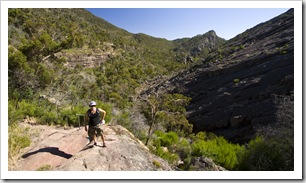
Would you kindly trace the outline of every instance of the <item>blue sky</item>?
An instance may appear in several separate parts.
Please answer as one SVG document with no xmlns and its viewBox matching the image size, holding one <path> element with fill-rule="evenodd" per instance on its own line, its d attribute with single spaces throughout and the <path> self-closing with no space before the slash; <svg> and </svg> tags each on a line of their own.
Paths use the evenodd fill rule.
<svg viewBox="0 0 306 183">
<path fill-rule="evenodd" d="M 163 38 L 170 40 L 187 37 L 193 37 L 199 34 L 203 34 L 211 30 L 215 30 L 218 36 L 228 40 L 243 32 L 248 29 L 277 16 L 287 11 L 289 8 L 99 8 L 95 9 L 86 9 L 95 15 L 102 18 L 116 26 L 133 33 L 143 33 L 154 37 Z"/>
</svg>

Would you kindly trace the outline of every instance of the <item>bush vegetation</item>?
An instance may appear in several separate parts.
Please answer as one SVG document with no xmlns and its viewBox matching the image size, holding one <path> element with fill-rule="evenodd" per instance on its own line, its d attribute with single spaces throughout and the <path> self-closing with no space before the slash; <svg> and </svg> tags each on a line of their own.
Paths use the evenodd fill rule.
<svg viewBox="0 0 306 183">
<path fill-rule="evenodd" d="M 24 128 L 19 126 L 15 124 L 11 125 L 10 124 L 8 131 L 9 136 L 8 139 L 8 153 L 9 161 L 16 155 L 24 148 L 30 146 L 31 142 L 29 128 Z"/>
<path fill-rule="evenodd" d="M 192 156 L 197 157 L 204 156 L 209 157 L 216 163 L 222 166 L 227 169 L 231 170 L 234 169 L 238 162 L 237 160 L 239 155 L 241 155 L 243 148 L 244 147 L 237 144 L 232 144 L 222 137 L 215 137 L 215 138 L 208 140 L 202 140 L 204 139 L 194 141 L 191 146 L 192 152 Z"/>
<path fill-rule="evenodd" d="M 178 166 L 184 170 L 190 170 L 190 160 L 195 157 L 205 156 L 210 158 L 217 164 L 229 170 L 269 171 L 273 170 L 276 171 L 293 170 L 294 166 L 294 157 L 293 146 L 294 142 L 293 137 L 293 111 L 292 107 L 293 101 L 292 97 L 286 97 L 278 102 L 279 108 L 277 112 L 277 120 L 275 124 L 269 128 L 263 128 L 258 135 L 258 137 L 245 144 L 232 144 L 222 137 L 217 136 L 211 133 L 200 132 L 195 135 L 191 133 L 191 134 L 183 136 L 179 131 L 165 130 L 158 130 L 154 131 L 150 145 L 151 151 L 165 159 L 170 163 L 174 165 L 178 165 L 179 160 L 184 162 Z M 163 120 L 163 123 L 170 123 L 171 120 L 167 122 Z"/>
<path fill-rule="evenodd" d="M 207 60 L 220 60 L 227 54 L 225 49 L 220 46 L 226 41 L 218 37 L 216 47 L 204 48 L 198 47 L 198 43 L 207 36 L 213 35 L 213 32 L 197 36 L 191 39 L 187 38 L 171 41 L 156 38 L 143 34 L 131 34 L 110 24 L 102 19 L 97 18 L 83 9 L 25 9 L 8 9 L 9 32 L 8 61 L 8 95 L 9 157 L 13 156 L 23 148 L 30 145 L 30 140 L 27 129 L 22 129 L 16 124 L 23 119 L 29 117 L 34 117 L 39 124 L 62 125 L 78 126 L 78 114 L 85 114 L 89 101 L 93 100 L 97 101 L 99 107 L 107 111 L 106 122 L 113 120 L 125 127 L 147 144 L 154 153 L 164 158 L 174 165 L 180 165 L 181 169 L 188 170 L 192 157 L 207 156 L 211 158 L 218 164 L 230 170 L 293 170 L 293 111 L 286 111 L 292 109 L 293 101 L 288 99 L 280 102 L 278 121 L 270 130 L 265 129 L 258 137 L 247 144 L 232 144 L 222 137 L 203 132 L 196 134 L 192 134 L 192 126 L 186 118 L 186 109 L 191 99 L 181 94 L 176 93 L 170 94 L 153 95 L 142 101 L 137 100 L 141 91 L 148 81 L 161 76 L 169 76 L 187 67 L 189 63 L 179 62 L 189 56 L 196 61 L 211 57 Z M 56 57 L 57 53 L 65 53 L 76 55 L 81 51 L 87 54 L 96 54 L 102 52 L 112 52 L 105 62 L 92 68 L 84 68 L 79 63 L 74 67 L 66 67 L 66 57 Z M 132 119 L 132 115 L 135 110 L 140 110 L 145 117 L 148 128 L 138 129 Z M 218 50 L 213 54 L 209 54 L 211 50 Z M 244 45 L 233 49 L 243 49 Z M 120 110 L 115 115 L 113 110 Z M 236 78 L 235 83 L 240 81 Z"/>
<path fill-rule="evenodd" d="M 185 138 L 181 137 L 179 138 L 175 132 L 168 132 L 155 131 L 153 141 L 151 145 L 151 151 L 176 166 L 183 170 L 190 170 L 190 160 L 193 158 L 202 156 L 211 158 L 215 163 L 229 170 L 250 171 L 284 171 L 293 170 L 293 150 L 290 142 L 289 144 L 285 144 L 284 140 L 274 138 L 268 140 L 263 137 L 258 137 L 247 144 L 243 145 L 230 143 L 222 137 L 219 137 L 212 134 L 207 134 L 211 137 L 207 137 L 205 132 L 201 132 L 194 136 L 190 136 Z M 183 164 L 178 164 L 179 161 L 183 161 Z M 204 133 L 205 138 L 202 137 Z"/>
<path fill-rule="evenodd" d="M 177 165 L 178 161 L 180 160 L 184 162 L 183 165 L 180 165 L 180 168 L 184 170 L 189 170 L 190 166 L 190 162 L 191 158 L 204 156 L 212 158 L 215 163 L 224 167 L 229 170 L 233 170 L 237 167 L 239 162 L 238 157 L 242 155 L 245 151 L 245 147 L 241 145 L 237 144 L 233 144 L 229 142 L 222 137 L 219 137 L 209 133 L 207 136 L 205 132 L 201 132 L 196 135 L 192 135 L 185 138 L 179 137 L 177 133 L 173 132 L 169 132 L 155 131 L 154 138 L 151 149 L 154 153 L 169 161 L 171 164 Z"/>
<path fill-rule="evenodd" d="M 152 164 L 156 166 L 158 168 L 162 167 L 161 166 L 161 165 L 158 161 L 154 160 L 153 160 Z"/>
<path fill-rule="evenodd" d="M 276 123 L 264 128 L 260 130 L 258 139 L 251 140 L 247 146 L 245 153 L 241 156 L 239 165 L 236 169 L 243 170 L 249 170 L 272 171 L 270 170 L 279 171 L 294 171 L 294 126 L 293 128 L 294 120 L 293 99 L 293 95 L 289 96 L 283 97 L 276 101 L 277 106 L 279 106 L 276 115 L 277 120 Z"/>
<path fill-rule="evenodd" d="M 48 164 L 44 165 L 38 168 L 36 171 L 51 171 L 52 170 L 52 166 Z"/>
</svg>

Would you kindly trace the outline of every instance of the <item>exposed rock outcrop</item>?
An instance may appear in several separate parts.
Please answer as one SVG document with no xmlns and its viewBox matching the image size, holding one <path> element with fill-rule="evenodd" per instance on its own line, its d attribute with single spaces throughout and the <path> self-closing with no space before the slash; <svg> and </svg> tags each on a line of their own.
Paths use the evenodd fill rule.
<svg viewBox="0 0 306 183">
<path fill-rule="evenodd" d="M 226 169 L 222 167 L 215 164 L 210 158 L 202 156 L 203 157 L 199 157 L 193 158 L 191 159 L 190 168 L 191 172 L 192 170 L 195 171 L 227 171 Z"/>
<path fill-rule="evenodd" d="M 31 130 L 31 145 L 22 150 L 21 154 L 22 153 L 16 162 L 14 167 L 9 167 L 10 170 L 14 170 L 33 171 L 37 170 L 43 167 L 48 167 L 49 170 L 61 164 L 69 159 L 81 149 L 88 143 L 86 132 L 82 129 L 77 128 L 73 128 L 66 130 L 62 127 L 49 126 L 43 125 L 33 125 L 32 126 L 33 122 L 29 124 L 26 121 L 19 124 Z"/>
<path fill-rule="evenodd" d="M 56 57 L 61 58 L 65 60 L 65 66 L 70 67 L 76 67 L 76 66 L 88 68 L 92 68 L 96 66 L 98 66 L 102 64 L 112 57 L 117 54 L 114 48 L 114 45 L 109 43 L 104 43 L 104 48 L 102 49 L 88 50 L 84 48 L 80 49 L 76 49 L 72 51 L 70 50 L 66 50 L 59 52 L 55 54 Z"/>
<path fill-rule="evenodd" d="M 98 146 L 90 146 L 82 150 L 66 162 L 60 166 L 55 169 L 56 170 L 86 171 L 90 170 L 93 171 L 116 171 L 120 170 L 127 171 L 145 171 L 164 170 L 168 171 L 173 170 L 166 161 L 150 153 L 146 146 L 142 142 L 137 139 L 128 131 L 124 128 L 120 126 L 108 126 L 107 135 L 108 143 L 106 149 Z"/>
<path fill-rule="evenodd" d="M 286 95 L 293 95 L 294 85 L 294 13 L 292 8 L 285 13 L 264 23 L 260 24 L 228 41 L 223 48 L 211 53 L 209 57 L 193 67 L 178 74 L 167 81 L 147 91 L 146 94 L 158 90 L 161 92 L 182 93 L 192 98 L 191 102 L 187 109 L 189 123 L 193 123 L 195 132 L 202 131 L 209 131 L 221 135 L 234 142 L 244 142 L 253 138 L 258 128 L 276 122 L 275 114 L 278 108 L 274 101 L 278 98 L 281 98 Z"/>
<path fill-rule="evenodd" d="M 99 146 L 102 143 L 100 138 L 98 139 L 98 146 L 87 145 L 88 141 L 87 134 L 83 128 L 75 128 L 65 129 L 61 127 L 55 127 L 39 125 L 29 127 L 36 134 L 32 140 L 31 146 L 24 149 L 18 160 L 16 162 L 14 167 L 9 167 L 10 170 L 24 170 L 29 171 L 45 169 L 46 170 L 52 170 L 91 171 L 117 171 L 121 170 L 126 171 L 157 171 L 161 170 L 168 171 L 172 171 L 172 168 L 165 160 L 150 153 L 147 147 L 132 134 L 127 130 L 121 126 L 117 125 L 112 126 L 106 125 L 103 128 L 105 135 L 107 148 Z M 30 126 L 26 122 L 21 125 Z"/>
</svg>

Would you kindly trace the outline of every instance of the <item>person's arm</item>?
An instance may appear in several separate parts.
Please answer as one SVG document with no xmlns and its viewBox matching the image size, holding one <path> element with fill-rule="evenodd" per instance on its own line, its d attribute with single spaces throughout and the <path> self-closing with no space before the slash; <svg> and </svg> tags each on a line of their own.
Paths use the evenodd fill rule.
<svg viewBox="0 0 306 183">
<path fill-rule="evenodd" d="M 101 121 L 103 121 L 106 115 L 106 111 L 102 109 L 98 108 L 99 111 L 103 113 L 103 115 L 101 115 Z"/>
<path fill-rule="evenodd" d="M 87 111 L 84 116 L 85 130 L 86 131 L 87 131 L 88 117 Z"/>
</svg>

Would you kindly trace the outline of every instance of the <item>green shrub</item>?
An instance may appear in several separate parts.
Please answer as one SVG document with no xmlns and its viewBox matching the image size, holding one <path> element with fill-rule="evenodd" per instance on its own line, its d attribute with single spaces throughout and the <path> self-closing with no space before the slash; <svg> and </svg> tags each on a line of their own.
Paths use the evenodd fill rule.
<svg viewBox="0 0 306 183">
<path fill-rule="evenodd" d="M 48 171 L 52 170 L 52 166 L 48 164 L 44 165 L 38 168 L 36 171 Z"/>
<path fill-rule="evenodd" d="M 10 46 L 9 45 L 8 52 L 9 50 L 8 57 L 8 66 L 10 70 L 13 69 L 11 70 L 19 69 L 19 68 L 26 71 L 30 71 L 32 70 L 30 66 L 28 65 L 27 61 L 27 57 L 20 51 L 15 49 L 14 47 Z"/>
<path fill-rule="evenodd" d="M 15 109 L 16 108 L 12 105 L 15 105 L 13 101 L 9 101 L 9 118 L 11 121 L 15 121 L 23 119 L 27 117 L 29 117 L 44 118 L 49 112 L 50 108 L 50 104 L 48 103 L 41 102 L 39 103 L 34 99 L 33 101 L 23 100 L 17 103 L 17 108 Z"/>
<path fill-rule="evenodd" d="M 147 138 L 147 132 L 146 131 L 133 128 L 134 129 L 130 132 L 134 132 L 133 133 L 140 141 L 145 142 L 145 141 Z"/>
<path fill-rule="evenodd" d="M 177 150 L 177 147 L 180 146 L 180 150 L 183 150 L 183 146 L 187 144 L 185 143 L 188 141 L 184 141 L 182 146 L 178 145 L 180 144 L 178 135 L 174 132 L 171 132 L 165 133 L 161 131 L 158 130 L 154 132 L 153 144 L 154 148 L 151 148 L 155 154 L 163 158 L 169 162 L 169 163 L 173 163 L 177 162 L 180 158 L 179 153 Z"/>
<path fill-rule="evenodd" d="M 9 101 L 8 104 L 8 125 L 10 126 L 14 124 L 19 120 L 20 120 L 25 116 L 21 113 L 16 111 L 18 110 L 15 109 L 15 105 L 13 101 Z"/>
<path fill-rule="evenodd" d="M 191 161 L 192 156 L 191 155 L 191 148 L 190 144 L 188 140 L 184 138 L 183 137 L 177 145 L 176 149 L 176 153 L 183 162 L 183 165 L 180 165 L 179 169 L 180 168 L 184 170 L 187 168 Z"/>
<path fill-rule="evenodd" d="M 24 119 L 26 116 L 30 117 L 34 117 L 35 115 L 36 107 L 37 106 L 31 103 L 26 101 L 27 100 L 22 100 L 22 101 L 18 103 L 19 108 L 18 111 L 22 116 Z"/>
<path fill-rule="evenodd" d="M 41 64 L 37 64 L 37 72 L 36 74 L 40 76 L 38 81 L 41 87 L 45 88 L 46 86 L 50 84 L 54 77 L 54 71 L 51 69 L 46 67 L 45 65 Z"/>
<path fill-rule="evenodd" d="M 15 103 L 14 105 L 15 101 L 9 101 L 8 106 L 8 113 L 9 125 L 10 125 L 17 122 L 19 120 L 24 119 L 27 117 L 32 117 L 41 118 L 46 111 L 45 112 L 45 108 L 42 108 L 38 106 L 35 102 L 25 100 L 21 100 L 21 101 L 17 103 L 17 108 L 15 108 L 16 104 Z"/>
<path fill-rule="evenodd" d="M 152 164 L 153 162 L 153 166 L 154 165 L 158 168 L 162 167 L 160 166 L 162 165 L 158 162 L 159 161 L 153 160 Z"/>
<path fill-rule="evenodd" d="M 61 115 L 60 113 L 61 119 L 63 124 L 66 124 L 68 122 L 69 125 L 73 125 L 73 127 L 76 123 L 77 121 L 78 123 L 78 116 L 76 116 L 76 114 L 80 114 L 84 115 L 85 113 L 85 109 L 84 111 L 80 113 L 76 113 L 70 108 L 65 108 L 67 109 L 63 109 L 60 111 Z"/>
<path fill-rule="evenodd" d="M 122 109 L 128 105 L 128 101 L 127 99 L 122 97 L 123 96 L 115 92 L 113 92 L 109 94 L 109 99 L 111 102 L 117 104 L 115 105 Z"/>
<path fill-rule="evenodd" d="M 178 161 L 179 159 L 178 155 L 169 151 L 170 150 L 166 150 L 162 147 L 158 147 L 157 149 L 156 147 L 155 154 L 157 155 L 168 161 L 171 165 L 172 164 Z"/>
<path fill-rule="evenodd" d="M 198 140 L 194 142 L 191 146 L 192 152 L 192 156 L 197 157 L 204 156 L 212 158 L 214 162 L 230 170 L 234 168 L 238 162 L 237 159 L 237 155 L 240 154 L 243 149 L 243 147 L 239 145 L 232 144 L 230 143 L 222 137 L 217 137 L 211 140 Z"/>
<path fill-rule="evenodd" d="M 177 134 L 174 132 L 168 132 L 161 136 L 160 140 L 161 142 L 161 146 L 170 147 L 173 145 L 178 143 L 178 139 L 179 139 Z"/>
<path fill-rule="evenodd" d="M 124 112 L 124 113 L 120 115 L 117 119 L 118 124 L 128 129 L 130 129 L 132 124 L 130 120 L 130 114 L 128 112 Z"/>
<path fill-rule="evenodd" d="M 199 140 L 211 140 L 217 138 L 218 136 L 212 133 L 203 131 L 204 132 L 199 132 L 195 135 L 193 134 L 189 135 L 189 137 L 193 142 Z"/>
<path fill-rule="evenodd" d="M 234 83 L 239 83 L 240 81 L 237 77 L 235 80 L 234 78 Z"/>
<path fill-rule="evenodd" d="M 21 149 L 26 147 L 30 146 L 31 143 L 30 136 L 29 128 L 24 128 L 20 127 L 16 124 L 12 124 L 14 125 L 9 126 L 8 133 L 9 137 L 8 142 L 9 149 L 8 147 L 8 154 L 10 158 L 11 158 L 20 152 Z"/>
<path fill-rule="evenodd" d="M 255 139 L 250 141 L 245 151 L 239 159 L 239 163 L 237 167 L 238 170 L 259 171 L 284 171 L 293 170 L 293 165 L 287 163 L 287 158 L 284 152 L 288 149 L 285 142 L 280 139 L 272 139 L 266 140 L 260 136 Z"/>
<path fill-rule="evenodd" d="M 106 123 L 110 122 L 113 117 L 113 116 L 111 112 L 113 108 L 113 105 L 109 103 L 103 102 L 99 102 L 97 107 L 98 107 L 106 111 L 106 115 L 105 118 Z"/>
<path fill-rule="evenodd" d="M 57 113 L 52 111 L 47 111 L 49 112 L 45 112 L 41 117 L 39 121 L 40 124 L 46 124 L 51 125 L 58 124 L 63 125 L 63 122 L 59 120 L 58 115 Z"/>
<path fill-rule="evenodd" d="M 67 125 L 76 127 L 79 126 L 79 120 L 79 116 L 76 115 L 78 114 L 85 115 L 86 111 L 90 108 L 88 108 L 82 105 L 78 105 L 74 106 L 71 106 L 66 108 L 59 111 L 61 116 L 59 120 L 60 121 L 62 121 L 61 124 L 65 124 Z M 84 121 L 81 121 L 80 122 L 81 122 L 80 126 L 84 125 Z M 101 108 L 100 105 L 101 105 L 100 103 L 98 107 Z M 83 118 L 83 120 L 84 120 L 84 116 Z M 68 125 L 67 123 L 68 121 Z"/>
</svg>

